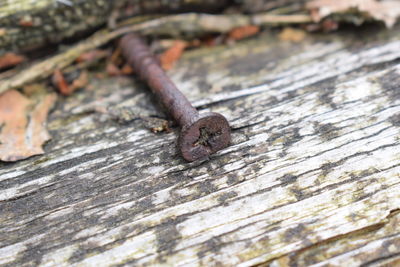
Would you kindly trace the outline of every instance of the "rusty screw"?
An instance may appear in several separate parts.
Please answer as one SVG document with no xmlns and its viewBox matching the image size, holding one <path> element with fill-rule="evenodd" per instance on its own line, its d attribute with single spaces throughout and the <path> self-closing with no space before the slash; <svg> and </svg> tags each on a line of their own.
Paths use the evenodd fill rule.
<svg viewBox="0 0 400 267">
<path fill-rule="evenodd" d="M 229 145 L 230 141 L 230 127 L 227 120 L 223 115 L 216 113 L 211 113 L 200 114 L 191 104 L 188 100 L 177 88 L 162 69 L 143 39 L 135 34 L 128 34 L 122 38 L 120 45 L 124 56 L 135 71 L 149 86 L 176 122 L 182 127 L 178 141 L 179 148 L 184 159 L 188 161 L 193 161 L 204 158 Z"/>
</svg>

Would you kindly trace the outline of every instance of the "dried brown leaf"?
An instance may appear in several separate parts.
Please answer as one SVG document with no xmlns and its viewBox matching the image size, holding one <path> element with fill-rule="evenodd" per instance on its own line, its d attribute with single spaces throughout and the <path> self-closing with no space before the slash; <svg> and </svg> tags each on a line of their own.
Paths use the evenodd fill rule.
<svg viewBox="0 0 400 267">
<path fill-rule="evenodd" d="M 56 100 L 56 93 L 51 93 L 41 94 L 37 97 L 32 99 L 27 97 L 15 90 L 10 90 L 0 96 L 0 160 L 5 161 L 15 161 L 27 158 L 31 156 L 44 153 L 42 145 L 51 138 L 45 127 L 45 123 L 49 112 Z"/>
<path fill-rule="evenodd" d="M 34 84 L 30 84 L 23 87 L 22 90 L 23 95 L 29 98 L 30 97 L 34 96 L 36 94 L 41 93 L 39 92 L 43 91 L 43 84 L 37 83 L 32 83 Z"/>
<path fill-rule="evenodd" d="M 130 75 L 134 73 L 134 71 L 132 67 L 128 64 L 125 64 L 121 69 L 122 74 L 125 75 Z"/>
<path fill-rule="evenodd" d="M 86 70 L 82 70 L 84 71 L 81 71 L 79 77 L 77 79 L 73 80 L 71 87 L 73 91 L 83 88 L 87 85 L 89 81 L 88 72 Z"/>
<path fill-rule="evenodd" d="M 106 71 L 109 76 L 120 76 L 122 74 L 120 69 L 113 63 L 112 62 L 108 62 L 106 66 Z"/>
<path fill-rule="evenodd" d="M 248 25 L 244 26 L 235 28 L 229 32 L 228 37 L 229 40 L 235 40 L 235 41 L 244 39 L 252 36 L 256 34 L 260 31 L 260 27 L 259 26 L 251 25 Z"/>
<path fill-rule="evenodd" d="M 121 47 L 119 46 L 117 46 L 115 50 L 113 52 L 110 58 L 110 60 L 113 64 L 118 65 L 120 64 L 121 58 Z"/>
<path fill-rule="evenodd" d="M 187 42 L 179 40 L 178 40 L 173 43 L 173 45 L 160 56 L 161 65 L 164 70 L 170 70 L 179 59 L 187 46 Z"/>
<path fill-rule="evenodd" d="M 392 27 L 395 23 L 397 19 L 400 15 L 400 1 L 396 0 L 379 1 L 375 0 L 315 0 L 307 3 L 307 9 L 311 10 L 311 15 L 314 21 L 317 22 L 330 15 L 336 13 L 345 13 L 351 11 L 356 10 L 364 14 L 368 17 L 372 18 L 376 20 L 383 21 L 388 28 Z"/>
<path fill-rule="evenodd" d="M 9 68 L 9 67 L 13 67 L 21 63 L 27 59 L 23 56 L 10 52 L 8 53 L 6 53 L 0 57 L 0 69 Z"/>
<path fill-rule="evenodd" d="M 53 74 L 52 81 L 53 84 L 62 95 L 67 96 L 71 95 L 73 93 L 73 89 L 70 87 L 63 74 L 60 70 L 56 69 Z"/>
<path fill-rule="evenodd" d="M 76 59 L 76 62 L 80 63 L 83 62 L 94 61 L 103 58 L 107 57 L 109 55 L 109 51 L 105 50 L 97 49 L 93 49 L 93 50 L 83 53 Z"/>
<path fill-rule="evenodd" d="M 279 39 L 283 41 L 297 42 L 301 42 L 306 36 L 306 32 L 303 30 L 286 27 L 279 35 Z"/>
</svg>

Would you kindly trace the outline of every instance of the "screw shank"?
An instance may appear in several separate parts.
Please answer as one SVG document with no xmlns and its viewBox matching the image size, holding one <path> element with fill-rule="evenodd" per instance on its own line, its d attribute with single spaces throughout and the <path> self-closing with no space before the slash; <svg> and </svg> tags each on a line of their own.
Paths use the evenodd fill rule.
<svg viewBox="0 0 400 267">
<path fill-rule="evenodd" d="M 191 104 L 188 100 L 178 89 L 162 69 L 158 62 L 154 57 L 145 43 L 140 37 L 135 34 L 128 34 L 122 38 L 121 45 L 122 53 L 134 70 L 143 80 L 147 82 L 153 92 L 170 114 L 179 124 L 181 126 L 187 125 L 193 123 L 198 117 L 198 112 Z"/>
</svg>

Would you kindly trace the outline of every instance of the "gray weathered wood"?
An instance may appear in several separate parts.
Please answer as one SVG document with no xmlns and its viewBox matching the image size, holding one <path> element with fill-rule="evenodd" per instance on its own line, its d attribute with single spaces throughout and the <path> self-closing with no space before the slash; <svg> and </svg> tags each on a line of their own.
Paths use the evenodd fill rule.
<svg viewBox="0 0 400 267">
<path fill-rule="evenodd" d="M 47 154 L 16 163 L 0 165 L 0 266 L 108 266 L 115 265 L 138 266 L 247 266 L 262 264 L 273 266 L 316 265 L 350 266 L 398 261 L 400 253 L 400 131 L 400 40 L 400 28 L 391 32 L 378 34 L 369 32 L 356 36 L 330 35 L 326 37 L 310 36 L 300 44 L 283 43 L 268 35 L 232 46 L 200 49 L 189 52 L 170 73 L 174 81 L 202 111 L 210 110 L 225 114 L 233 126 L 233 141 L 231 146 L 205 161 L 187 164 L 178 156 L 174 146 L 177 132 L 152 134 L 144 124 L 144 119 L 153 116 L 164 117 L 142 85 L 129 78 L 100 79 L 93 77 L 88 88 L 60 102 L 48 125 L 54 138 L 46 147 Z M 122 124 L 115 121 L 112 116 L 122 116 L 124 108 L 129 111 L 131 120 Z"/>
</svg>

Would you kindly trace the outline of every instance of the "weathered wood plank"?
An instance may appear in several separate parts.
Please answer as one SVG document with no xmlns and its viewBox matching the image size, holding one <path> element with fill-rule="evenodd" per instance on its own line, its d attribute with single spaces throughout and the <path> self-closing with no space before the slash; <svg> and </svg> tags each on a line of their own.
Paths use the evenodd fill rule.
<svg viewBox="0 0 400 267">
<path fill-rule="evenodd" d="M 314 264 L 314 266 L 346 266 L 351 265 L 358 266 L 362 265 L 369 266 L 398 266 L 400 257 L 398 253 L 400 241 L 399 228 L 400 221 L 399 211 L 390 213 L 387 220 L 379 224 L 366 228 L 316 244 L 287 256 L 280 258 L 271 263 L 271 265 L 293 265 L 296 263 L 302 266 L 309 266 Z"/>
<path fill-rule="evenodd" d="M 382 260 L 396 260 L 400 252 L 400 230 L 398 226 L 400 202 L 400 71 L 399 28 L 391 32 L 372 36 L 370 32 L 353 37 L 345 34 L 326 37 L 311 36 L 302 44 L 281 43 L 269 35 L 231 47 L 220 47 L 189 52 L 170 75 L 200 109 L 221 112 L 231 121 L 233 129 L 233 144 L 207 161 L 188 164 L 180 158 L 174 147 L 177 129 L 173 133 L 152 134 L 143 125 L 143 118 L 151 116 L 163 117 L 142 85 L 126 78 L 100 80 L 93 77 L 89 88 L 60 103 L 52 116 L 49 126 L 54 138 L 46 147 L 47 154 L 21 162 L 0 165 L 0 266 L 61 266 L 134 265 L 247 266 L 264 263 L 272 265 L 347 265 L 351 263 L 378 263 Z M 93 110 L 113 110 L 129 109 L 136 119 L 121 125 L 108 116 Z"/>
</svg>

